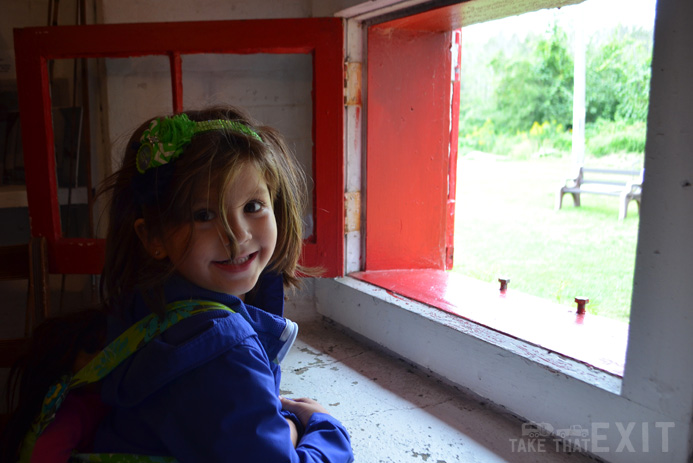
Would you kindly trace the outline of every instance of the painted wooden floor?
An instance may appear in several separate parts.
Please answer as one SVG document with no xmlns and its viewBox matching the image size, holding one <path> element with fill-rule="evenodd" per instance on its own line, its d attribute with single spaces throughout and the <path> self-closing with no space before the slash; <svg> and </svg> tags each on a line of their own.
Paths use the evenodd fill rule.
<svg viewBox="0 0 693 463">
<path fill-rule="evenodd" d="M 299 338 L 283 364 L 282 394 L 288 397 L 310 397 L 316 399 L 345 424 L 350 433 L 357 463 L 387 463 L 427 462 L 431 463 L 476 462 L 501 463 L 586 462 L 595 460 L 588 456 L 572 452 L 549 437 L 533 439 L 523 435 L 522 422 L 469 395 L 442 382 L 407 364 L 345 334 L 335 325 L 304 309 L 288 305 L 286 316 L 300 324 Z"/>
</svg>

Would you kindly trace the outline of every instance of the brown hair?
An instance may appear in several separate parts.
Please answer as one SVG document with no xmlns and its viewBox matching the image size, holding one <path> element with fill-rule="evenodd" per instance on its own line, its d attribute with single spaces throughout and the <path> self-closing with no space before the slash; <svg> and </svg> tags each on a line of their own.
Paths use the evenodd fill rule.
<svg viewBox="0 0 693 463">
<path fill-rule="evenodd" d="M 242 165 L 250 162 L 262 172 L 270 193 L 277 226 L 277 243 L 267 268 L 281 275 L 285 286 L 297 286 L 301 275 L 314 273 L 298 264 L 302 248 L 302 215 L 306 189 L 304 175 L 279 133 L 270 127 L 260 125 L 237 108 L 214 108 L 205 110 L 185 112 L 192 121 L 225 120 L 241 122 L 259 135 L 262 142 L 244 133 L 229 129 L 211 131 L 195 135 L 177 160 L 140 174 L 136 167 L 136 156 L 142 134 L 149 125 L 149 120 L 134 132 L 126 149 L 120 170 L 106 180 L 99 194 L 110 193 L 105 263 L 101 283 L 101 296 L 110 309 L 122 307 L 136 291 L 140 291 L 154 312 L 160 313 L 164 310 L 163 285 L 175 270 L 169 259 L 157 260 L 148 254 L 133 228 L 136 219 L 144 218 L 147 237 L 161 240 L 173 229 L 187 223 L 193 223 L 193 192 L 201 186 L 219 188 L 219 211 L 227 210 L 223 206 L 224 192 Z M 232 254 L 236 253 L 236 241 L 223 211 L 220 218 L 232 244 Z"/>
</svg>

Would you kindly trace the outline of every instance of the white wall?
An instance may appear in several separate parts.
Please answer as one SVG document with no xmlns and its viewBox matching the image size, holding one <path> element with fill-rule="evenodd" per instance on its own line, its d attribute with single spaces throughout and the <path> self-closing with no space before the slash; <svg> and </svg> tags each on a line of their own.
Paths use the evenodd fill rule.
<svg viewBox="0 0 693 463">
<path fill-rule="evenodd" d="M 276 128 L 283 134 L 306 170 L 310 173 L 312 154 L 311 128 L 312 124 L 312 59 L 308 54 L 270 55 L 263 54 L 247 55 L 198 54 L 182 56 L 183 98 L 183 109 L 199 109 L 210 106 L 231 105 L 243 107 L 261 122 Z M 119 165 L 124 146 L 131 133 L 143 122 L 159 115 L 172 114 L 172 93 L 168 58 L 164 56 L 145 56 L 133 58 L 106 59 L 106 69 L 109 129 L 111 143 L 114 147 L 113 164 L 114 170 Z"/>
<path fill-rule="evenodd" d="M 243 107 L 256 119 L 279 130 L 308 174 L 312 173 L 312 58 L 306 54 L 275 55 L 257 54 L 253 55 L 186 55 L 182 57 L 184 109 L 198 109 L 209 106 L 230 105 Z M 156 116 L 172 113 L 170 74 L 167 57 L 158 56 L 106 60 L 105 72 L 100 81 L 108 82 L 104 105 L 108 110 L 108 138 L 113 149 L 110 158 L 110 169 L 116 169 L 120 162 L 124 147 L 132 131 L 143 122 Z M 119 1 L 103 0 L 97 14 L 102 23 L 112 23 L 289 18 L 327 16 L 355 1 L 268 0 L 264 1 L 241 0 L 231 1 L 209 0 L 190 2 L 157 2 L 133 0 Z M 312 202 L 307 205 L 307 215 L 312 209 Z M 311 225 L 312 219 L 307 217 L 306 222 Z"/>
</svg>

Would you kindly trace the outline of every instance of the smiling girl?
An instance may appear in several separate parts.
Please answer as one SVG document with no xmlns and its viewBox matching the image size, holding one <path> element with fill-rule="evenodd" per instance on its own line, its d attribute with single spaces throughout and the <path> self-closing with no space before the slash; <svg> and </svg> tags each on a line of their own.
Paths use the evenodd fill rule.
<svg viewBox="0 0 693 463">
<path fill-rule="evenodd" d="M 224 462 L 349 462 L 354 460 L 347 430 L 318 403 L 309 399 L 291 400 L 279 397 L 280 363 L 296 338 L 297 325 L 283 317 L 284 288 L 298 285 L 300 275 L 311 272 L 298 264 L 302 245 L 303 175 L 276 130 L 257 124 L 239 110 L 217 108 L 149 120 L 132 136 L 119 171 L 107 181 L 105 189 L 110 195 L 105 265 L 101 281 L 103 301 L 111 316 L 108 327 L 108 345 L 103 354 L 65 383 L 70 398 L 81 383 L 100 381 L 101 398 L 109 409 L 97 428 L 83 442 L 91 443 L 69 458 L 93 461 L 135 461 L 113 458 L 111 454 L 137 455 L 138 461 Z M 37 433 L 31 461 L 64 461 L 37 458 L 52 453 L 50 436 L 79 420 L 60 408 L 54 421 Z"/>
</svg>

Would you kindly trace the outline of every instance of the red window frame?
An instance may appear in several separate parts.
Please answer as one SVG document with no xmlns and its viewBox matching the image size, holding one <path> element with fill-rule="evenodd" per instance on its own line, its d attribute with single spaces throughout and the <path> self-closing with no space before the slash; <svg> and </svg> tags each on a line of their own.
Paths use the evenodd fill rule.
<svg viewBox="0 0 693 463">
<path fill-rule="evenodd" d="M 450 49 L 454 37 L 459 41 L 459 34 L 450 29 L 414 24 L 409 17 L 370 26 L 368 30 L 368 53 L 366 186 L 365 271 L 401 269 L 451 269 L 453 253 L 455 185 L 457 149 L 457 123 L 459 116 L 459 78 L 456 85 L 453 70 L 454 63 Z"/>
<path fill-rule="evenodd" d="M 305 265 L 322 267 L 328 277 L 343 275 L 344 264 L 344 202 L 343 132 L 344 54 L 342 20 L 337 18 L 304 18 L 300 19 L 248 20 L 123 24 L 47 27 L 16 29 L 14 33 L 19 104 L 22 126 L 28 205 L 31 224 L 31 235 L 47 237 L 50 273 L 99 274 L 103 266 L 104 242 L 99 239 L 66 238 L 62 236 L 58 201 L 51 105 L 47 64 L 50 59 L 125 57 L 164 55 L 169 57 L 171 71 L 173 112 L 183 111 L 182 55 L 205 53 L 250 54 L 311 54 L 313 59 L 313 123 L 314 235 L 305 241 L 302 261 Z"/>
</svg>

